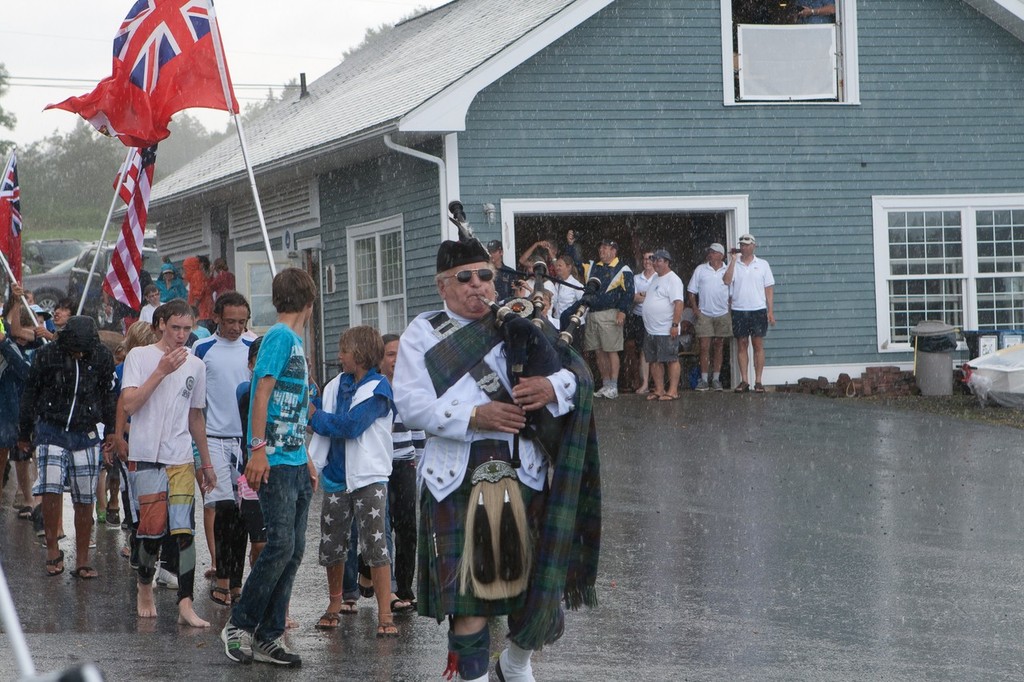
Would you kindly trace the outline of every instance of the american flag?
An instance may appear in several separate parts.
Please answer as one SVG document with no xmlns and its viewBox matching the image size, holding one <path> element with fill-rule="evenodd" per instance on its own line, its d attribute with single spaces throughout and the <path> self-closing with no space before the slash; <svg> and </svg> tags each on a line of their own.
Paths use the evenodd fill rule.
<svg viewBox="0 0 1024 682">
<path fill-rule="evenodd" d="M 111 297 L 136 311 L 141 310 L 140 272 L 142 268 L 142 247 L 148 212 L 148 206 L 155 165 L 156 145 L 143 149 L 132 149 L 115 182 L 119 195 L 127 205 L 127 210 L 115 248 L 111 255 L 110 264 L 103 283 L 103 290 Z"/>
<path fill-rule="evenodd" d="M 20 211 L 20 190 L 18 180 L 16 153 L 12 152 L 0 179 L 0 246 L 16 278 L 20 281 L 22 268 L 21 255 L 21 241 L 22 221 Z"/>
</svg>

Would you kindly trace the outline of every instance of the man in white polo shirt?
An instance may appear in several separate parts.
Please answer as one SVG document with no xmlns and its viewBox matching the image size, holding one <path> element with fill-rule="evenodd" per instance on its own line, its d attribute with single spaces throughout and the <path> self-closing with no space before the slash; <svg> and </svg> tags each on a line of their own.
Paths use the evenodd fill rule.
<svg viewBox="0 0 1024 682">
<path fill-rule="evenodd" d="M 769 263 L 755 256 L 756 240 L 751 234 L 744 234 L 739 239 L 739 256 L 732 259 L 723 277 L 724 283 L 730 287 L 731 298 L 733 335 L 737 340 L 737 354 L 741 380 L 734 391 L 741 393 L 750 390 L 748 379 L 748 346 L 753 344 L 755 380 L 753 392 L 763 393 L 762 376 L 765 361 L 764 340 L 769 324 L 774 326 L 773 299 L 774 278 Z"/>
<path fill-rule="evenodd" d="M 696 388 L 697 391 L 706 391 L 712 388 L 716 391 L 723 391 L 720 377 L 723 355 L 724 340 L 733 334 L 729 306 L 729 288 L 724 281 L 726 267 L 724 263 L 725 250 L 721 243 L 713 243 L 708 247 L 707 261 L 696 268 L 687 287 L 691 307 L 696 317 L 695 332 L 700 344 L 700 364 L 702 377 Z"/>
</svg>

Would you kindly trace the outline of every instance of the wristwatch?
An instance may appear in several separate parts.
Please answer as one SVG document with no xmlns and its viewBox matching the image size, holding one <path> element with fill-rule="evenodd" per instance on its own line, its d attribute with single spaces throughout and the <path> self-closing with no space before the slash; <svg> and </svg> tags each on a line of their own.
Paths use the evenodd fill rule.
<svg viewBox="0 0 1024 682">
<path fill-rule="evenodd" d="M 253 437 L 250 441 L 248 447 L 249 451 L 254 451 L 267 445 L 266 441 L 260 438 Z"/>
</svg>

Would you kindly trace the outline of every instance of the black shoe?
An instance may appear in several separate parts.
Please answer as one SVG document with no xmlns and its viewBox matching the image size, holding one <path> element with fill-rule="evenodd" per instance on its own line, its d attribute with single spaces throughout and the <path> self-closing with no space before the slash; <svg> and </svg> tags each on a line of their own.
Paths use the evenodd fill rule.
<svg viewBox="0 0 1024 682">
<path fill-rule="evenodd" d="M 297 654 L 289 650 L 284 643 L 283 637 L 280 637 L 270 642 L 265 642 L 253 640 L 252 645 L 253 656 L 255 661 L 269 663 L 289 667 L 301 667 L 301 657 Z"/>
</svg>

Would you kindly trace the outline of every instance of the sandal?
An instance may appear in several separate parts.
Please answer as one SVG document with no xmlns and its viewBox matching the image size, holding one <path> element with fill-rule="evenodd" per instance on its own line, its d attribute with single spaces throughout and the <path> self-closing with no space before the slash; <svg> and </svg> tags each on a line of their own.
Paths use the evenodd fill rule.
<svg viewBox="0 0 1024 682">
<path fill-rule="evenodd" d="M 392 599 L 390 603 L 391 610 L 393 614 L 402 614 L 409 613 L 415 610 L 415 606 L 409 601 L 397 597 Z"/>
<path fill-rule="evenodd" d="M 745 381 L 741 381 L 734 390 L 735 393 L 743 393 L 748 392 L 750 388 L 749 384 Z"/>
<path fill-rule="evenodd" d="M 399 632 L 397 627 L 393 621 L 386 621 L 378 624 L 376 634 L 377 638 L 399 638 Z"/>
<path fill-rule="evenodd" d="M 232 597 L 229 589 L 217 586 L 213 586 L 210 591 L 210 597 L 213 602 L 221 606 L 230 606 L 232 602 Z"/>
<path fill-rule="evenodd" d="M 119 508 L 107 508 L 106 513 L 106 524 L 113 526 L 119 526 L 121 522 Z"/>
<path fill-rule="evenodd" d="M 649 393 L 645 399 L 649 401 L 660 400 L 662 396 L 666 394 L 661 393 Z"/>
<path fill-rule="evenodd" d="M 64 562 L 65 555 L 63 550 L 59 550 L 58 556 L 55 558 L 46 560 L 45 565 L 46 565 L 47 575 L 51 577 L 59 575 L 63 573 L 65 569 L 63 562 Z M 57 570 L 58 563 L 60 567 Z M 51 568 L 57 569 L 52 571 Z"/>
<path fill-rule="evenodd" d="M 343 603 L 338 612 L 345 615 L 354 615 L 358 612 L 358 608 L 356 600 L 350 599 L 345 599 Z"/>
<path fill-rule="evenodd" d="M 340 612 L 332 612 L 328 610 L 324 612 L 314 627 L 319 630 L 330 630 L 337 629 L 340 625 L 341 618 L 340 616 Z"/>
<path fill-rule="evenodd" d="M 766 392 L 764 386 L 760 383 L 755 383 L 753 390 L 753 392 L 758 393 L 764 393 Z"/>
<path fill-rule="evenodd" d="M 81 566 L 74 569 L 71 573 L 72 576 L 83 580 L 89 580 L 98 578 L 98 572 L 93 568 L 89 566 Z"/>
<path fill-rule="evenodd" d="M 661 401 L 671 401 L 679 399 L 679 394 L 673 394 L 667 393 L 662 395 L 658 398 L 660 402 Z"/>
<path fill-rule="evenodd" d="M 368 586 L 365 586 L 360 582 L 358 586 L 359 592 L 362 597 L 367 598 L 374 598 L 374 589 L 372 585 Z"/>
<path fill-rule="evenodd" d="M 32 516 L 32 507 L 28 506 L 18 508 L 17 515 L 19 519 L 31 520 Z"/>
</svg>

